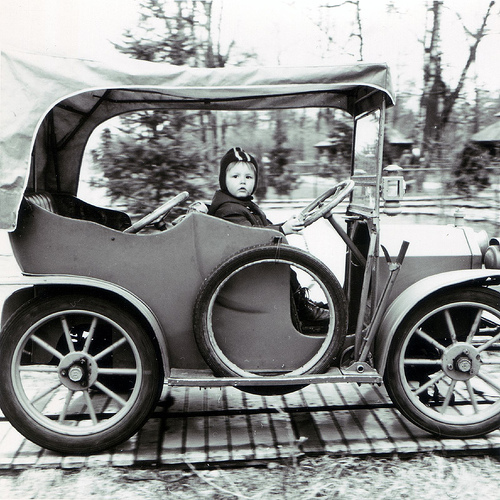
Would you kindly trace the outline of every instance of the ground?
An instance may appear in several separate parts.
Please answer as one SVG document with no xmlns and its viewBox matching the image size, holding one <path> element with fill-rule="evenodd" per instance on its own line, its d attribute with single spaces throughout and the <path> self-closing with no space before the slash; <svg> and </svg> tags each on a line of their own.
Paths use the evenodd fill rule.
<svg viewBox="0 0 500 500">
<path fill-rule="evenodd" d="M 461 457 L 445 457 L 437 455 L 421 455 L 408 458 L 392 457 L 331 457 L 307 458 L 297 463 L 285 463 L 272 462 L 265 465 L 227 469 L 197 470 L 187 467 L 186 471 L 170 470 L 159 468 L 140 469 L 132 468 L 89 468 L 77 470 L 47 469 L 29 469 L 17 473 L 9 472 L 0 473 L 0 496 L 1 500 L 28 499 L 68 500 L 86 498 L 113 500 L 154 500 L 163 498 L 188 500 L 204 498 L 211 499 L 297 499 L 304 500 L 311 498 L 354 500 L 369 498 L 374 500 L 395 499 L 416 499 L 420 500 L 442 498 L 462 500 L 481 498 L 492 500 L 500 499 L 498 484 L 500 477 L 500 464 L 497 456 Z"/>
</svg>

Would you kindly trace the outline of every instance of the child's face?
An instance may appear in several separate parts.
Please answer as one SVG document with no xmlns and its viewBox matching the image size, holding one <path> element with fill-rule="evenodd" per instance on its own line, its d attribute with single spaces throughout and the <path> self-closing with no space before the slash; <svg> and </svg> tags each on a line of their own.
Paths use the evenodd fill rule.
<svg viewBox="0 0 500 500">
<path fill-rule="evenodd" d="M 255 171 L 253 167 L 247 163 L 243 162 L 238 162 L 229 166 L 226 172 L 226 186 L 229 193 L 236 198 L 245 198 L 249 196 L 253 193 L 255 185 Z"/>
</svg>

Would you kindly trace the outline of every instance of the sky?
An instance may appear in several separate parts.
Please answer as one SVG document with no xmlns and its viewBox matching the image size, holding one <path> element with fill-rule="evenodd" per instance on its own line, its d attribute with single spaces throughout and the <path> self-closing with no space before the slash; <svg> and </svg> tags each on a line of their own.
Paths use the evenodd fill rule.
<svg viewBox="0 0 500 500">
<path fill-rule="evenodd" d="M 306 65 L 351 63 L 356 60 L 358 46 L 355 39 L 346 42 L 352 30 L 353 13 L 347 8 L 323 10 L 344 49 L 326 53 L 327 40 L 325 35 L 311 20 L 317 13 L 318 6 L 329 2 L 323 0 L 224 0 L 223 33 L 225 41 L 234 39 L 241 50 L 254 51 L 259 55 L 259 65 Z M 0 0 L 0 45 L 51 53 L 88 56 L 105 59 L 117 55 L 110 41 L 119 41 L 124 30 L 136 24 L 139 0 Z M 361 6 L 364 41 L 364 59 L 368 62 L 387 62 L 391 68 L 396 90 L 404 89 L 412 79 L 420 85 L 422 70 L 422 45 L 425 17 L 425 0 L 392 0 L 401 14 L 387 15 L 385 7 L 389 0 L 361 0 Z M 445 55 L 445 69 L 450 83 L 455 83 L 468 55 L 468 42 L 453 10 L 459 11 L 468 27 L 475 32 L 490 0 L 444 0 L 442 47 Z M 500 88 L 500 68 L 498 50 L 500 43 L 500 17 L 497 4 L 489 25 L 493 34 L 481 42 L 478 54 L 477 77 L 482 87 L 498 92 Z"/>
</svg>

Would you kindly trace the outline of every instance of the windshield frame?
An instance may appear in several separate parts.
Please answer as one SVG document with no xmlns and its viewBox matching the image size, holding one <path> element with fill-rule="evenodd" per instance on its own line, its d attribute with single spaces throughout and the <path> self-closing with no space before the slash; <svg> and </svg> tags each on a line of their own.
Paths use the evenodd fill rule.
<svg viewBox="0 0 500 500">
<path fill-rule="evenodd" d="M 349 214 L 370 218 L 375 217 L 379 217 L 380 211 L 380 191 L 382 170 L 386 103 L 382 99 L 378 108 L 360 114 L 354 117 L 354 122 L 351 161 L 351 178 L 355 183 L 355 187 L 351 195 L 348 211 Z M 360 134 L 366 131 L 361 129 L 363 124 L 368 123 L 364 120 L 372 118 L 378 114 L 377 120 L 372 122 L 377 128 L 373 133 L 374 141 L 370 148 L 373 155 L 373 168 L 371 172 L 365 172 L 364 165 L 360 165 L 361 161 L 367 159 L 368 155 L 363 154 L 359 146 L 361 139 Z"/>
</svg>

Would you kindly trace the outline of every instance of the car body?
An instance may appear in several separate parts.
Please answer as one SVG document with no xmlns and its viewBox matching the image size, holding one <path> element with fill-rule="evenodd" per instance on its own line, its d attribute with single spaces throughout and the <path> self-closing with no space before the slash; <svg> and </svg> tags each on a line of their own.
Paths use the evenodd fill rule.
<svg viewBox="0 0 500 500">
<path fill-rule="evenodd" d="M 500 425 L 500 393 L 497 370 L 500 329 L 500 296 L 494 287 L 500 280 L 495 258 L 499 245 L 489 245 L 486 237 L 460 224 L 431 226 L 382 224 L 383 214 L 397 215 L 405 184 L 397 167 L 383 165 L 383 139 L 386 108 L 394 104 L 388 67 L 378 64 L 306 68 L 186 68 L 119 58 L 105 62 L 12 52 L 2 53 L 2 71 L 0 223 L 9 233 L 13 253 L 24 275 L 0 282 L 11 290 L 2 308 L 0 358 L 5 369 L 0 386 L 0 406 L 15 428 L 39 445 L 65 453 L 90 453 L 108 448 L 130 437 L 143 424 L 160 396 L 163 384 L 208 387 L 229 385 L 260 394 L 280 394 L 314 383 L 386 383 L 391 399 L 410 420 L 430 432 L 451 437 L 470 437 L 490 432 Z M 290 245 L 277 229 L 244 227 L 194 211 L 166 231 L 137 234 L 144 226 L 162 217 L 188 196 L 182 193 L 134 224 L 127 213 L 95 206 L 77 198 L 82 156 L 91 133 L 109 118 L 140 110 L 233 110 L 306 109 L 320 107 L 341 109 L 353 118 L 352 174 L 301 211 L 306 227 L 324 217 L 344 242 L 347 257 L 343 284 L 320 259 Z M 291 268 L 322 301 L 331 314 L 327 323 L 319 327 L 303 325 L 290 292 Z M 348 199 L 345 212 L 340 216 L 335 208 Z"/>
</svg>

